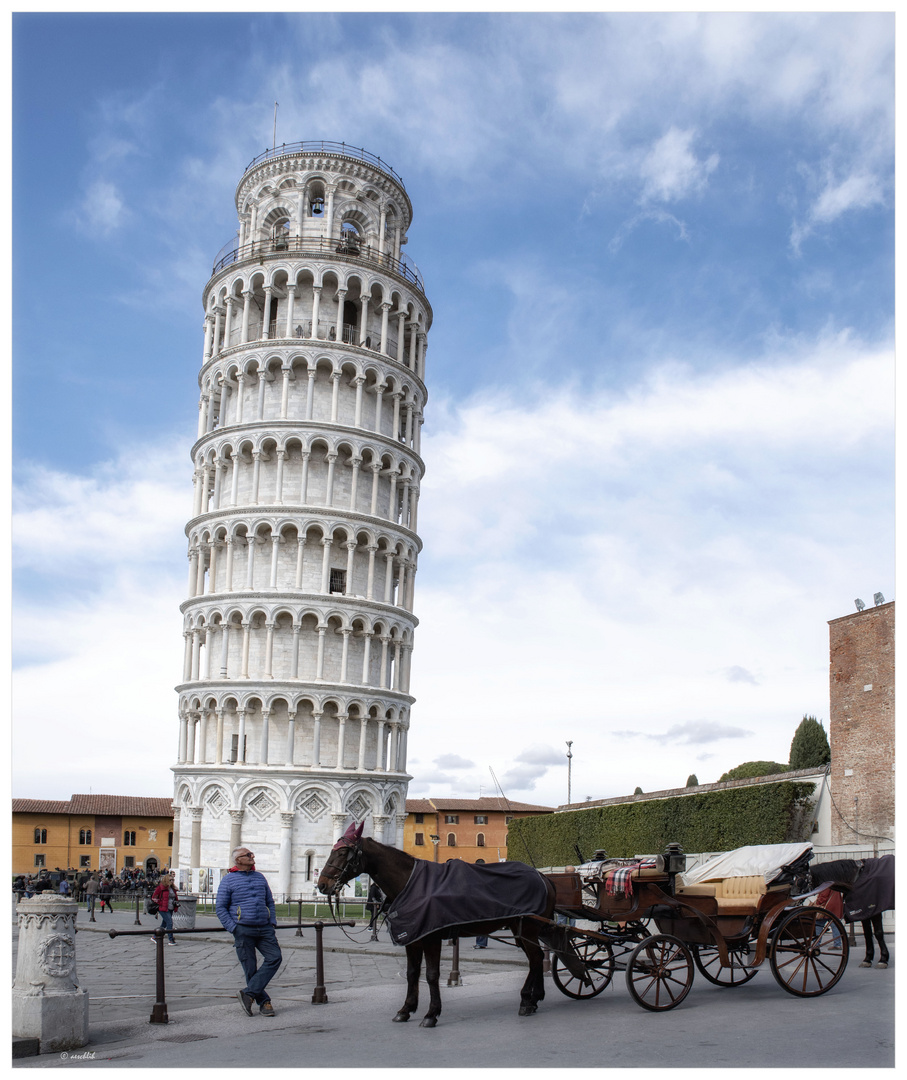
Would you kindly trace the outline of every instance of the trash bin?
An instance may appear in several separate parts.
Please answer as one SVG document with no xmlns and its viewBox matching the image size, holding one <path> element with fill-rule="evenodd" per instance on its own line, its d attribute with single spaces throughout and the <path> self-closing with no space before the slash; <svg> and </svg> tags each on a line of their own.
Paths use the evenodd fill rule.
<svg viewBox="0 0 907 1080">
<path fill-rule="evenodd" d="M 195 929 L 196 921 L 196 909 L 199 896 L 196 894 L 187 894 L 185 895 L 178 895 L 178 910 L 174 913 L 173 920 L 174 929 Z"/>
</svg>

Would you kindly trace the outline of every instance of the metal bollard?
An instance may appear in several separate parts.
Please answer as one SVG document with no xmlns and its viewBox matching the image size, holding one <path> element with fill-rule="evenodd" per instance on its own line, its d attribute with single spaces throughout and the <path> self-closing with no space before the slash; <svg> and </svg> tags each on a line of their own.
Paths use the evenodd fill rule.
<svg viewBox="0 0 907 1080">
<path fill-rule="evenodd" d="M 155 1024 L 165 1024 L 169 1022 L 165 997 L 164 952 L 164 931 L 162 926 L 154 931 L 156 950 L 156 1001 L 151 1014 L 150 1023 Z"/>
<path fill-rule="evenodd" d="M 453 942 L 452 969 L 447 981 L 447 986 L 461 986 L 462 984 L 459 969 L 459 937 L 454 937 Z"/>
<path fill-rule="evenodd" d="M 328 999 L 326 989 L 324 983 L 324 969 L 322 936 L 324 927 L 324 923 L 320 921 L 316 921 L 315 925 L 316 935 L 316 986 L 313 993 L 312 1000 L 313 1003 L 327 1003 Z"/>
</svg>

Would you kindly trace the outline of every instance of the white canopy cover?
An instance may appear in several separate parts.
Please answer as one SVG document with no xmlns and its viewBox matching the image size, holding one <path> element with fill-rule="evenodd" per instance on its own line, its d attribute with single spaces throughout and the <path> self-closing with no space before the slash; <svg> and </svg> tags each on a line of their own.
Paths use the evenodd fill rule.
<svg viewBox="0 0 907 1080">
<path fill-rule="evenodd" d="M 745 846 L 715 857 L 705 863 L 678 876 L 678 884 L 689 885 L 731 877 L 763 875 L 766 885 L 771 884 L 782 868 L 794 862 L 812 848 L 812 843 L 805 842 L 786 844 Z"/>
</svg>

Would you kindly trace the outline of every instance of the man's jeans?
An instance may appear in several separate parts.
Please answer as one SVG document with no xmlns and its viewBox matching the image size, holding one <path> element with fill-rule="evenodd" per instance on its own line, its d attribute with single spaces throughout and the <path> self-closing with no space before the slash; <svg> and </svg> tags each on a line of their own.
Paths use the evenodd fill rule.
<svg viewBox="0 0 907 1080">
<path fill-rule="evenodd" d="M 233 932 L 235 948 L 247 982 L 244 992 L 252 996 L 257 1003 L 261 1004 L 271 1000 L 265 989 L 278 970 L 282 961 L 282 956 L 274 928 L 270 925 L 259 927 L 237 924 Z M 263 961 L 261 968 L 258 968 L 256 949 L 261 953 Z"/>
</svg>

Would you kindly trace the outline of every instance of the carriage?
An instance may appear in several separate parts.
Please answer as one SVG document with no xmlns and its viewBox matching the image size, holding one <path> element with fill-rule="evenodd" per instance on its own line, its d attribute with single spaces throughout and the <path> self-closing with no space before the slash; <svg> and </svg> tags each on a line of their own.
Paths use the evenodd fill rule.
<svg viewBox="0 0 907 1080">
<path fill-rule="evenodd" d="M 431 1004 L 420 1026 L 435 1027 L 441 1011 L 439 982 L 442 941 L 505 929 L 528 958 L 529 972 L 520 992 L 519 1016 L 533 1016 L 544 996 L 543 945 L 551 952 L 553 982 L 569 997 L 582 999 L 599 995 L 611 982 L 616 970 L 624 970 L 629 991 L 640 1006 L 656 1012 L 674 1008 L 688 995 L 696 969 L 719 987 L 736 987 L 751 981 L 766 958 L 781 988 L 800 997 L 816 997 L 835 986 L 849 959 L 845 929 L 833 914 L 791 893 L 794 880 L 805 872 L 811 853 L 811 844 L 743 847 L 688 871 L 681 847 L 670 843 L 662 856 L 630 860 L 608 859 L 604 852 L 574 870 L 544 874 L 520 862 L 475 865 L 455 860 L 437 865 L 362 835 L 363 825 L 353 823 L 335 845 L 318 878 L 319 891 L 332 898 L 357 874 L 367 873 L 388 898 L 386 917 L 393 942 L 407 949 L 407 996 L 393 1020 L 406 1023 L 418 1006 L 420 973 L 424 959 Z M 594 930 L 574 925 L 578 919 L 598 927 Z"/>
<path fill-rule="evenodd" d="M 632 859 L 608 859 L 604 852 L 572 871 L 545 874 L 556 890 L 555 907 L 557 922 L 562 924 L 560 945 L 552 957 L 552 980 L 565 995 L 579 999 L 597 996 L 610 984 L 616 971 L 623 970 L 631 997 L 646 1010 L 663 1011 L 676 1007 L 689 993 L 696 969 L 710 982 L 726 989 L 741 986 L 753 979 L 766 958 L 776 981 L 788 994 L 812 998 L 830 990 L 842 977 L 849 956 L 846 929 L 833 914 L 792 892 L 811 855 L 810 843 L 745 847 L 719 856 L 687 873 L 685 856 L 677 844 L 670 844 L 662 856 Z M 578 920 L 598 926 L 593 930 L 572 925 Z"/>
</svg>

